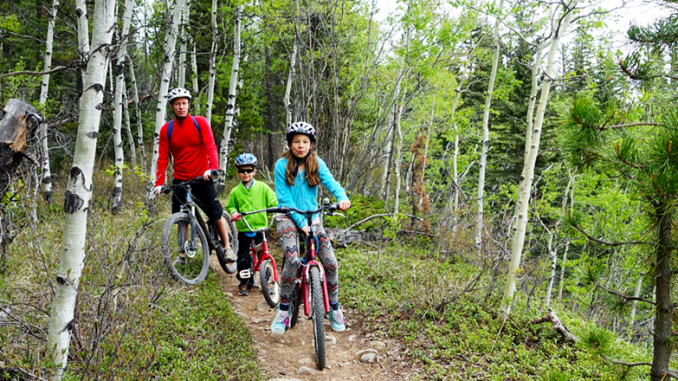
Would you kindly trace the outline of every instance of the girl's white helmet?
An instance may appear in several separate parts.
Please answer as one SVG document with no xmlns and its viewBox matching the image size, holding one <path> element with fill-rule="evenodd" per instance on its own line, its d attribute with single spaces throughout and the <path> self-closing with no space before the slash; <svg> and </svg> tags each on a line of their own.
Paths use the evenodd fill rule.
<svg viewBox="0 0 678 381">
<path fill-rule="evenodd" d="M 295 122 L 288 126 L 286 136 L 289 145 L 289 143 L 294 135 L 299 134 L 304 134 L 308 136 L 312 142 L 316 142 L 316 131 L 314 127 L 310 124 L 305 122 Z"/>
</svg>

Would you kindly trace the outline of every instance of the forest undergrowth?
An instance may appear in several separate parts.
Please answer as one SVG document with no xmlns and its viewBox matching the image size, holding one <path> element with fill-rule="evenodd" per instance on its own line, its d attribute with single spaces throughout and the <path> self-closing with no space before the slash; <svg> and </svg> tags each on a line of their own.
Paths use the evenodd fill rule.
<svg viewBox="0 0 678 381">
<path fill-rule="evenodd" d="M 463 231 L 447 238 L 448 250 L 441 252 L 438 238 L 396 234 L 404 222 L 374 220 L 362 227 L 372 231 L 384 228 L 382 245 L 368 244 L 336 250 L 340 265 L 341 301 L 361 330 L 375 337 L 399 343 L 404 353 L 398 361 L 425 370 L 412 379 L 449 380 L 592 380 L 645 379 L 644 368 L 613 364 L 609 359 L 622 359 L 626 362 L 648 362 L 652 354 L 643 347 L 635 347 L 556 302 L 553 307 L 571 332 L 583 340 L 575 345 L 568 343 L 547 324 L 533 325 L 529 322 L 548 313 L 532 293 L 522 293 L 515 300 L 510 318 L 504 322 L 498 317 L 501 285 L 492 280 L 489 261 L 473 254 L 471 233 Z M 253 380 L 266 379 L 247 328 L 235 314 L 221 292 L 214 272 L 198 287 L 183 287 L 168 276 L 159 254 L 160 232 L 165 217 L 169 214 L 169 198 L 159 199 L 150 214 L 142 201 L 144 192 L 139 178 L 125 176 L 129 196 L 120 214 L 114 216 L 106 209 L 109 197 L 103 190 L 112 189 L 112 179 L 99 174 L 97 194 L 89 216 L 87 255 L 74 322 L 67 379 L 110 379 Z M 16 380 L 48 378 L 44 351 L 52 291 L 61 245 L 60 238 L 64 212 L 59 205 L 48 206 L 38 200 L 33 219 L 30 202 L 19 202 L 12 210 L 15 215 L 17 233 L 6 258 L 6 271 L 0 278 L 0 379 Z M 348 224 L 380 212 L 381 204 L 358 197 L 345 222 L 326 220 L 327 227 Z"/>
</svg>

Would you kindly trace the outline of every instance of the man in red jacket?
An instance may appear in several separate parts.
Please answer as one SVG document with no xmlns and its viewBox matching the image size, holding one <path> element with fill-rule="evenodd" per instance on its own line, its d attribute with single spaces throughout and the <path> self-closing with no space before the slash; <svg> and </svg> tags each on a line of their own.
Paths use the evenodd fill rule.
<svg viewBox="0 0 678 381">
<path fill-rule="evenodd" d="M 168 165 L 170 151 L 173 159 L 173 179 L 174 184 L 202 177 L 206 180 L 210 180 L 212 176 L 212 171 L 219 169 L 217 149 L 211 128 L 207 120 L 200 116 L 191 116 L 189 112 L 191 95 L 188 90 L 181 88 L 175 88 L 170 91 L 167 97 L 175 116 L 170 129 L 170 121 L 161 128 L 159 136 L 159 153 L 154 193 L 159 194 L 164 183 L 166 170 Z M 235 254 L 229 246 L 227 231 L 227 223 L 223 216 L 223 208 L 218 199 L 214 185 L 212 181 L 205 181 L 191 186 L 192 193 L 199 202 L 199 206 L 207 214 L 209 221 L 213 222 L 221 239 L 225 244 L 225 250 L 227 261 L 234 262 L 236 259 Z M 172 198 L 172 213 L 178 212 L 186 196 L 186 189 L 177 189 Z"/>
</svg>

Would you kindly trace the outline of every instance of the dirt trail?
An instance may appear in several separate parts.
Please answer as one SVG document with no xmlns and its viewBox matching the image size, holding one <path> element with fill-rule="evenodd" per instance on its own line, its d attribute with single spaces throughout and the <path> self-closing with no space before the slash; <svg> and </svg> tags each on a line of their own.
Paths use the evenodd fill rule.
<svg viewBox="0 0 678 381">
<path fill-rule="evenodd" d="M 301 311 L 298 323 L 294 328 L 287 330 L 283 336 L 272 335 L 270 325 L 275 313 L 272 308 L 262 312 L 257 311 L 257 303 L 265 301 L 260 288 L 252 288 L 247 296 L 240 296 L 237 291 L 238 282 L 234 275 L 228 275 L 220 268 L 216 257 L 211 255 L 210 265 L 221 277 L 221 288 L 232 307 L 246 324 L 250 331 L 261 362 L 264 366 L 269 380 L 382 380 L 387 379 L 395 381 L 403 378 L 398 376 L 396 371 L 387 372 L 383 365 L 393 348 L 397 353 L 397 344 L 385 342 L 386 349 L 378 349 L 379 361 L 371 364 L 360 362 L 359 351 L 370 347 L 370 340 L 364 332 L 360 332 L 351 322 L 350 312 L 345 311 L 349 324 L 345 332 L 337 333 L 331 330 L 327 318 L 325 328 L 327 339 L 327 367 L 321 372 L 317 371 L 315 363 L 315 352 L 313 344 L 312 324 Z M 308 375 L 296 374 L 301 367 L 307 367 L 318 373 Z"/>
</svg>

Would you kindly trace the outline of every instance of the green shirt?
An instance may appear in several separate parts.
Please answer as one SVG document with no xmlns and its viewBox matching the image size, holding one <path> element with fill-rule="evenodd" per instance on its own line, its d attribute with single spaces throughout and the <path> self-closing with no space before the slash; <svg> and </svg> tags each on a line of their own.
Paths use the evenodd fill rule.
<svg viewBox="0 0 678 381">
<path fill-rule="evenodd" d="M 278 202 L 274 191 L 266 184 L 253 179 L 251 187 L 247 188 L 241 183 L 231 190 L 226 208 L 229 214 L 247 212 L 269 208 L 277 206 Z M 258 229 L 268 226 L 268 222 L 266 214 L 264 212 L 246 216 L 247 220 L 252 229 Z M 242 232 L 246 232 L 250 231 L 244 221 L 241 218 L 236 224 L 238 231 Z"/>
</svg>

